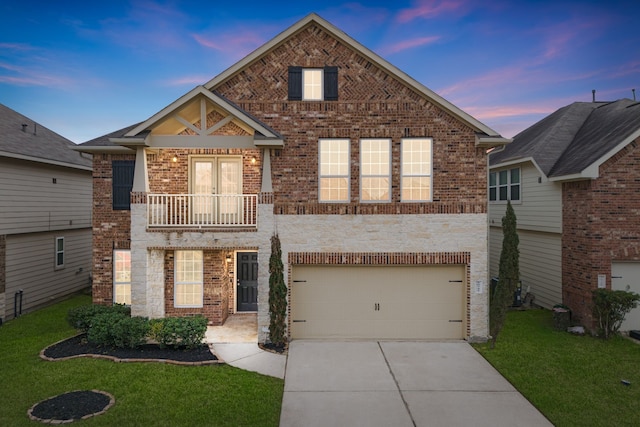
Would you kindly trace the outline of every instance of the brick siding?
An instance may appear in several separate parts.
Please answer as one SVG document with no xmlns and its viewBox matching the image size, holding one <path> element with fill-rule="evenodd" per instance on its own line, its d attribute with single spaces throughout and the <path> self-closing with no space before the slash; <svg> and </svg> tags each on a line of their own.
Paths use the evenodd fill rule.
<svg viewBox="0 0 640 427">
<path fill-rule="evenodd" d="M 572 309 L 574 319 L 590 329 L 595 327 L 591 313 L 591 291 L 597 288 L 598 274 L 605 274 L 607 279 L 606 286 L 611 289 L 611 264 L 615 261 L 640 261 L 640 177 L 640 154 L 639 139 L 625 147 L 600 167 L 600 178 L 591 181 L 569 182 L 563 184 L 563 217 L 562 260 L 563 302 Z"/>
</svg>

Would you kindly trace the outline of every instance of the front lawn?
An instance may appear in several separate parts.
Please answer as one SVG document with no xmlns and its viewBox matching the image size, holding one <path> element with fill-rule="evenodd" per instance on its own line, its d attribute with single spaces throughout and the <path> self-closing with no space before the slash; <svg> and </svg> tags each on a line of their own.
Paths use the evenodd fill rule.
<svg viewBox="0 0 640 427">
<path fill-rule="evenodd" d="M 241 370 L 225 365 L 193 366 L 180 366 L 157 363 L 116 363 L 106 360 L 83 358 L 54 362 L 39 359 L 39 352 L 48 345 L 73 335 L 75 331 L 67 325 L 65 318 L 69 308 L 92 302 L 88 296 L 79 296 L 5 323 L 0 329 L 0 426 L 32 426 L 38 424 L 28 419 L 27 411 L 32 405 L 44 399 L 70 391 L 97 389 L 111 393 L 116 399 L 116 404 L 104 414 L 82 421 L 82 425 L 93 426 L 257 426 L 278 426 L 284 384 L 283 380 Z"/>
<path fill-rule="evenodd" d="M 589 336 L 576 336 L 553 329 L 552 314 L 548 310 L 510 311 L 503 331 L 499 335 L 495 349 L 491 350 L 488 344 L 475 345 L 476 349 L 556 426 L 637 426 L 640 422 L 640 345 L 622 337 L 615 337 L 607 341 Z M 623 385 L 622 380 L 630 381 L 630 385 Z"/>
</svg>

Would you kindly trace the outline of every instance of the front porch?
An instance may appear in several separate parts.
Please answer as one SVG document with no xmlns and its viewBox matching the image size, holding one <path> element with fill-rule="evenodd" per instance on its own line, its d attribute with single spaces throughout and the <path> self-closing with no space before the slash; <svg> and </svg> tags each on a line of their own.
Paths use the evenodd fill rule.
<svg viewBox="0 0 640 427">
<path fill-rule="evenodd" d="M 258 328 L 257 317 L 257 313 L 236 313 L 229 316 L 222 326 L 208 326 L 205 338 L 205 342 L 213 344 L 244 343 L 258 343 L 258 336 L 257 332 Z"/>
</svg>

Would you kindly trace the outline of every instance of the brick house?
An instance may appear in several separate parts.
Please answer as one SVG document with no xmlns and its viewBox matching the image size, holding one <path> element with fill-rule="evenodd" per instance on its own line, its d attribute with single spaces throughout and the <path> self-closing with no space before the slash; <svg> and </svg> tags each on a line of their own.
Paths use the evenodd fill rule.
<svg viewBox="0 0 640 427">
<path fill-rule="evenodd" d="M 550 309 L 554 304 L 563 303 L 571 308 L 574 320 L 589 328 L 594 327 L 591 311 L 591 291 L 599 287 L 640 292 L 640 146 L 640 104 L 627 98 L 613 102 L 576 102 L 562 108 L 515 136 L 512 143 L 490 155 L 490 272 L 497 275 L 502 235 L 500 218 L 504 215 L 506 200 L 511 200 L 518 219 L 521 276 L 523 287 L 535 295 L 535 303 Z M 621 330 L 640 329 L 640 308 L 628 314 Z"/>
<path fill-rule="evenodd" d="M 310 14 L 201 87 L 197 87 L 144 122 L 82 144 L 81 149 L 94 154 L 94 303 L 130 302 L 133 314 L 154 317 L 204 314 L 212 324 L 221 324 L 232 313 L 257 311 L 259 342 L 267 340 L 270 239 L 276 232 L 280 237 L 289 295 L 288 329 L 290 338 L 446 338 L 480 340 L 487 338 L 487 149 L 510 142 L 413 79 L 317 15 Z"/>
</svg>

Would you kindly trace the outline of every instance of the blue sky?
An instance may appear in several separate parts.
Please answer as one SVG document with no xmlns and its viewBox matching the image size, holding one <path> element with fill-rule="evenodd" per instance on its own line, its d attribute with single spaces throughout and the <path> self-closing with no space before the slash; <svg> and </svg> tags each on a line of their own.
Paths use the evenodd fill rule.
<svg viewBox="0 0 640 427">
<path fill-rule="evenodd" d="M 508 138 L 552 112 L 574 101 L 591 101 L 594 88 L 597 100 L 632 98 L 632 88 L 636 88 L 640 100 L 640 0 L 491 0 L 299 1 L 295 2 L 176 0 L 81 1 L 71 0 L 5 0 L 0 5 L 0 102 L 75 142 L 80 143 L 146 119 L 199 84 L 203 84 L 310 12 L 315 12 L 423 84 Z"/>
</svg>

